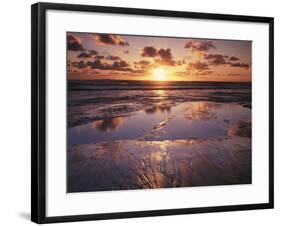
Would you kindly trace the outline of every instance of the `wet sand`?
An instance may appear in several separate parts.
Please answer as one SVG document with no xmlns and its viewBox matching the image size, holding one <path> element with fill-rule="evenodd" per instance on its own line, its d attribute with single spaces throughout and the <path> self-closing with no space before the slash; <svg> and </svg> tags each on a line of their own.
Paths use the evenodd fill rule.
<svg viewBox="0 0 281 226">
<path fill-rule="evenodd" d="M 79 82 L 73 89 L 68 92 L 68 113 L 67 192 L 83 192 L 121 190 L 201 186 L 247 184 L 252 183 L 251 168 L 251 129 L 251 84 L 221 84 L 203 83 L 193 84 L 187 83 L 180 87 L 183 83 L 168 85 L 165 89 L 143 85 L 148 90 L 140 90 L 141 84 L 108 84 L 104 86 L 105 90 L 92 90 L 93 84 Z M 123 89 L 129 86 L 129 90 Z"/>
<path fill-rule="evenodd" d="M 200 102 L 184 103 L 168 108 L 157 105 L 151 106 L 130 116 L 106 118 L 102 120 L 97 120 L 91 123 L 69 129 L 68 168 L 68 192 L 78 192 L 158 188 L 243 184 L 251 184 L 251 110 L 236 103 L 228 103 Z"/>
<path fill-rule="evenodd" d="M 68 126 L 69 128 L 90 123 L 97 120 L 102 120 L 106 118 L 121 117 L 129 116 L 139 111 L 144 110 L 148 113 L 154 113 L 157 111 L 168 111 L 173 107 L 181 103 L 186 103 L 202 101 L 218 103 L 236 103 L 244 107 L 251 109 L 251 93 L 249 89 L 234 89 L 230 90 L 224 89 L 220 90 L 212 89 L 204 89 L 196 90 L 193 89 L 189 90 L 133 90 L 87 91 L 70 91 L 68 95 Z"/>
<path fill-rule="evenodd" d="M 232 184 L 246 184 L 251 183 L 251 139 L 244 137 L 237 137 L 232 139 L 227 138 L 223 139 L 209 139 L 205 140 L 191 139 L 189 140 L 157 141 L 120 140 L 112 142 L 101 142 L 96 144 L 76 145 L 68 152 L 68 192 L 80 192 L 93 191 L 116 190 L 160 188 L 219 185 Z"/>
</svg>

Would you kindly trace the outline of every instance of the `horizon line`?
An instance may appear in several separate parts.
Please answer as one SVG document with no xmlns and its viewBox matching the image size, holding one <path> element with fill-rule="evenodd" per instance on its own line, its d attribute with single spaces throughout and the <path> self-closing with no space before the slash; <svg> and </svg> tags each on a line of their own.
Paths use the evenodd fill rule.
<svg viewBox="0 0 281 226">
<path fill-rule="evenodd" d="M 252 81 L 206 81 L 198 80 L 194 81 L 178 80 L 167 80 L 163 81 L 159 80 L 142 80 L 124 79 L 67 79 L 67 81 L 120 81 L 137 82 L 156 82 L 160 83 L 177 82 L 200 82 L 204 83 L 205 82 L 222 83 L 252 83 Z"/>
</svg>

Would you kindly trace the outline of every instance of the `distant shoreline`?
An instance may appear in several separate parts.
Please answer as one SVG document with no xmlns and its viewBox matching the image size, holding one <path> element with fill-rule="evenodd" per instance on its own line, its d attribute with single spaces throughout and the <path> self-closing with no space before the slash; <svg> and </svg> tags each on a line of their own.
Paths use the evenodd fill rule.
<svg viewBox="0 0 281 226">
<path fill-rule="evenodd" d="M 211 82 L 201 81 L 197 82 L 183 81 L 169 81 L 161 82 L 147 81 L 125 80 L 68 80 L 68 91 L 77 91 L 81 90 L 86 91 L 114 90 L 193 90 L 195 89 L 200 90 L 207 89 L 251 89 L 253 83 L 249 82 Z"/>
<path fill-rule="evenodd" d="M 201 87 L 197 88 L 193 87 L 172 88 L 173 87 L 168 88 L 154 87 L 149 88 L 133 87 L 132 88 L 126 87 L 128 88 L 124 87 L 126 88 L 101 88 L 97 89 L 87 88 L 72 88 L 68 90 L 71 91 L 98 91 L 109 90 L 107 91 L 114 90 L 142 90 L 146 91 L 153 90 L 195 90 L 214 89 L 220 89 L 217 87 Z M 227 87 L 229 88 L 220 88 L 223 89 L 250 89 L 250 87 L 243 87 L 245 88 L 237 87 L 233 88 Z"/>
<path fill-rule="evenodd" d="M 69 82 L 89 82 L 106 83 L 104 84 L 113 83 L 138 83 L 157 84 L 162 84 L 181 83 L 187 83 L 192 84 L 199 83 L 203 84 L 204 83 L 208 84 L 213 83 L 211 84 L 227 83 L 231 84 L 248 83 L 252 83 L 252 81 L 178 81 L 174 80 L 166 81 L 162 81 L 144 80 L 123 80 L 105 79 L 101 79 L 85 80 L 71 79 L 66 80 Z"/>
</svg>

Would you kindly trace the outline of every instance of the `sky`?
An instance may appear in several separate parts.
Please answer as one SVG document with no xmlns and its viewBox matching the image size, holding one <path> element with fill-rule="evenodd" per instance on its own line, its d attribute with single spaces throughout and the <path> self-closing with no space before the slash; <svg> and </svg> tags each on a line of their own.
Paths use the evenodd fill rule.
<svg viewBox="0 0 281 226">
<path fill-rule="evenodd" d="M 251 75 L 252 41 L 189 38 L 163 37 L 107 34 L 91 33 L 67 32 L 67 65 L 68 79 L 73 80 L 86 80 L 103 79 L 126 80 L 176 81 L 218 81 L 241 82 L 251 81 Z"/>
</svg>

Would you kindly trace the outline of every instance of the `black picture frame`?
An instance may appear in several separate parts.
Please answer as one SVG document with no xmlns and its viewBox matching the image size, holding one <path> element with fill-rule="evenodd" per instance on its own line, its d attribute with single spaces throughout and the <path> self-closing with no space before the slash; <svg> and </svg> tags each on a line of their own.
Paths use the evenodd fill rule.
<svg viewBox="0 0 281 226">
<path fill-rule="evenodd" d="M 274 80 L 274 18 L 268 17 L 217 14 L 174 11 L 148 9 L 126 8 L 97 6 L 49 3 L 36 3 L 31 6 L 31 14 L 32 18 L 31 25 L 31 47 L 32 63 L 31 67 L 32 77 L 31 81 L 32 91 L 31 126 L 32 130 L 31 147 L 31 221 L 38 223 L 71 222 L 79 221 L 141 217 L 202 213 L 228 211 L 262 209 L 274 208 L 274 154 L 273 150 L 274 138 L 274 88 L 273 84 Z M 213 207 L 188 208 L 130 212 L 125 212 L 98 214 L 46 217 L 46 212 L 46 10 L 57 10 L 83 12 L 96 12 L 135 15 L 144 15 L 166 17 L 206 19 L 232 21 L 251 22 L 267 24 L 269 25 L 269 92 L 269 185 L 269 202 L 265 203 L 238 205 L 217 206 Z"/>
</svg>

